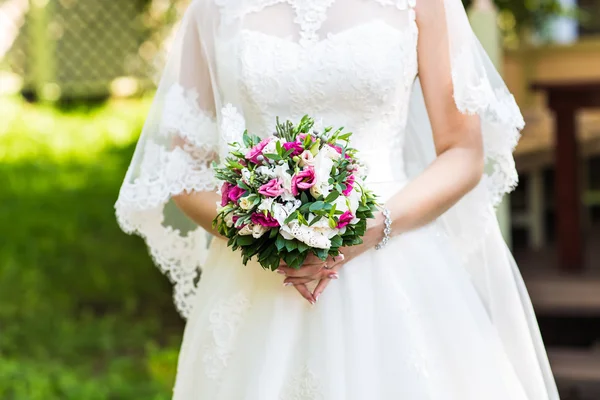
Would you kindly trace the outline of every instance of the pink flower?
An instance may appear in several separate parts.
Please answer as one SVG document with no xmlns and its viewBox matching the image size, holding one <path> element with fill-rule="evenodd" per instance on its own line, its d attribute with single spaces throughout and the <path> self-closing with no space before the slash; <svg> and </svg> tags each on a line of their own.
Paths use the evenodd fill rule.
<svg viewBox="0 0 600 400">
<path fill-rule="evenodd" d="M 342 154 L 342 152 L 343 150 L 341 146 L 336 145 L 328 143 L 329 146 L 338 152 L 338 154 Z M 347 154 L 345 154 L 345 158 L 348 159 L 352 158 Z"/>
<path fill-rule="evenodd" d="M 251 215 L 251 219 L 252 223 L 256 225 L 260 225 L 266 227 L 276 227 L 280 226 L 276 219 L 269 215 L 266 215 L 262 213 L 255 213 Z"/>
<path fill-rule="evenodd" d="M 303 133 L 297 135 L 297 141 L 302 142 L 304 142 L 305 139 L 308 135 L 311 139 L 312 142 L 312 135 Z"/>
<path fill-rule="evenodd" d="M 267 183 L 263 185 L 259 188 L 259 193 L 268 197 L 276 197 L 284 193 L 284 190 L 282 186 L 282 181 L 277 178 L 271 180 Z"/>
<path fill-rule="evenodd" d="M 353 175 L 349 175 L 345 182 L 346 188 L 343 192 L 342 194 L 345 196 L 348 196 L 352 191 L 354 186 L 355 180 L 355 176 Z"/>
<path fill-rule="evenodd" d="M 228 182 L 224 182 L 221 188 L 221 193 L 222 191 L 221 198 L 221 206 L 223 207 L 227 205 L 229 201 L 229 194 L 230 190 L 235 186 Z"/>
<path fill-rule="evenodd" d="M 245 190 L 237 186 L 234 186 L 229 190 L 228 195 L 229 200 L 235 203 L 239 202 L 238 201 L 246 192 Z"/>
<path fill-rule="evenodd" d="M 345 228 L 354 218 L 354 216 L 350 211 L 346 211 L 339 217 L 339 221 L 337 227 L 339 229 Z"/>
<path fill-rule="evenodd" d="M 313 167 L 310 166 L 299 172 L 292 177 L 291 188 L 292 193 L 295 197 L 298 195 L 300 190 L 306 190 L 310 188 L 315 185 L 315 173 Z"/>
<path fill-rule="evenodd" d="M 304 149 L 301 143 L 297 142 L 287 142 L 283 144 L 283 148 L 287 151 L 288 151 L 293 148 L 293 152 L 291 153 L 291 157 L 297 156 L 297 155 L 301 154 L 304 150 Z"/>
<path fill-rule="evenodd" d="M 272 138 L 269 137 L 264 139 L 258 144 L 250 149 L 245 155 L 246 159 L 247 159 L 255 164 L 259 164 L 260 162 L 258 159 L 259 156 L 262 156 L 262 152 L 263 150 L 272 139 Z"/>
</svg>

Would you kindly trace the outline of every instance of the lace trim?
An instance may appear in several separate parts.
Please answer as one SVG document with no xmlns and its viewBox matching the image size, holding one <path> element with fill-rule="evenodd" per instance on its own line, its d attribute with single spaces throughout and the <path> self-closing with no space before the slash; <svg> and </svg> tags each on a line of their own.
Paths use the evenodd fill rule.
<svg viewBox="0 0 600 400">
<path fill-rule="evenodd" d="M 457 108 L 463 113 L 480 115 L 485 126 L 484 145 L 484 150 L 487 167 L 483 180 L 493 205 L 497 206 L 502 199 L 503 195 L 513 190 L 518 182 L 518 176 L 512 154 L 520 137 L 520 132 L 525 125 L 523 117 L 513 96 L 504 85 L 494 89 L 485 71 L 473 71 L 473 67 L 480 64 L 473 59 L 473 50 L 470 45 L 465 45 L 453 60 L 452 75 L 454 87 L 454 95 Z"/>
<path fill-rule="evenodd" d="M 237 19 L 243 18 L 247 14 L 257 13 L 270 6 L 282 3 L 286 3 L 292 7 L 296 15 L 294 22 L 300 27 L 300 38 L 299 43 L 303 46 L 309 46 L 318 43 L 320 39 L 318 32 L 322 25 L 327 19 L 327 12 L 336 0 L 256 0 L 247 5 L 243 8 L 233 6 L 229 0 L 215 0 L 216 4 L 221 7 L 221 13 L 223 20 L 229 23 Z M 391 6 L 401 10 L 411 9 L 411 20 L 415 20 L 414 8 L 416 5 L 416 0 L 370 0 L 378 3 L 384 6 Z"/>
<path fill-rule="evenodd" d="M 223 372 L 226 368 L 229 360 L 234 349 L 239 328 L 243 320 L 244 315 L 250 307 L 250 303 L 244 293 L 238 293 L 227 300 L 223 300 L 218 303 L 209 314 L 209 330 L 212 336 L 213 342 L 211 346 L 207 345 L 204 349 L 203 362 L 206 376 L 214 380 L 220 380 Z"/>
<path fill-rule="evenodd" d="M 144 238 L 155 263 L 174 285 L 174 298 L 177 309 L 185 317 L 189 316 L 192 308 L 192 300 L 196 292 L 195 284 L 206 254 L 207 240 L 207 233 L 199 228 L 185 234 L 170 226 L 165 225 L 164 207 L 172 196 L 185 192 L 200 191 L 213 191 L 218 187 L 208 161 L 214 157 L 218 144 L 218 138 L 215 122 L 200 109 L 197 102 L 198 96 L 196 90 L 185 90 L 179 85 L 174 85 L 167 93 L 159 134 L 169 145 L 163 145 L 151 140 L 145 142 L 141 151 L 141 163 L 137 165 L 133 163 L 122 186 L 115 206 L 117 221 L 123 231 L 130 234 L 134 233 Z M 182 142 L 170 149 L 180 137 Z"/>
<path fill-rule="evenodd" d="M 317 377 L 306 365 L 300 372 L 299 374 L 294 374 L 292 379 L 291 379 L 278 399 L 282 400 L 324 400 L 324 396 L 322 392 L 321 384 Z"/>
</svg>

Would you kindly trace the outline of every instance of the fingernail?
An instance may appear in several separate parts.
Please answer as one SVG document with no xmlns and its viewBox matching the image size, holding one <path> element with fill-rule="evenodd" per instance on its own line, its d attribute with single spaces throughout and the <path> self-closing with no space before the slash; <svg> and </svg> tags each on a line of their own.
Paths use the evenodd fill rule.
<svg viewBox="0 0 600 400">
<path fill-rule="evenodd" d="M 319 294 L 315 296 L 315 303 L 318 302 L 320 295 L 321 294 Z"/>
<path fill-rule="evenodd" d="M 288 287 L 293 285 L 293 284 L 289 282 L 285 282 L 283 285 L 283 286 Z"/>
<path fill-rule="evenodd" d="M 285 271 L 281 270 L 282 269 L 278 269 L 275 271 L 279 274 L 284 275 L 286 274 Z"/>
<path fill-rule="evenodd" d="M 342 254 L 340 254 L 340 255 L 336 257 L 336 261 L 343 260 L 345 259 L 345 256 Z"/>
<path fill-rule="evenodd" d="M 328 277 L 331 279 L 335 280 L 339 279 L 339 275 L 336 273 L 332 274 Z"/>
<path fill-rule="evenodd" d="M 309 302 L 311 305 L 315 305 L 316 302 L 314 300 L 310 300 Z"/>
</svg>

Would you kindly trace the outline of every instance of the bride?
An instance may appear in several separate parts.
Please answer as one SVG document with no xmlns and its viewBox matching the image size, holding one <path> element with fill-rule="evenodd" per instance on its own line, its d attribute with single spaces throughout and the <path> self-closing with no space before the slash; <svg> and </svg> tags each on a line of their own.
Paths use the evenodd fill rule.
<svg viewBox="0 0 600 400">
<path fill-rule="evenodd" d="M 509 400 L 553 400 L 559 398 L 528 295 L 513 259 L 500 234 L 493 207 L 518 183 L 512 154 L 523 122 L 519 109 L 472 32 L 460 0 L 194 0 L 181 23 L 156 98 L 115 207 L 120 227 L 145 238 L 153 259 L 174 284 L 176 305 L 187 321 L 174 392 L 175 400 Z M 305 114 L 354 133 L 352 143 L 368 166 L 368 186 L 379 195 L 382 212 L 370 223 L 362 245 L 342 249 L 343 256 L 328 260 L 308 259 L 299 271 L 282 265 L 276 273 L 262 270 L 255 262 L 243 267 L 240 254 L 231 251 L 211 226 L 220 197 L 210 165 L 228 153 L 227 143 L 239 140 L 244 129 L 256 135 L 270 135 L 276 118 L 297 120 Z"/>
</svg>

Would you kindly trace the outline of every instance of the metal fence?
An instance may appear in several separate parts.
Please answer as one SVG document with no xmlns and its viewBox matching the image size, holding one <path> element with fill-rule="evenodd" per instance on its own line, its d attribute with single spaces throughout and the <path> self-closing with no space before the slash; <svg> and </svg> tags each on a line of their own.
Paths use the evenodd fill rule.
<svg viewBox="0 0 600 400">
<path fill-rule="evenodd" d="M 187 1 L 157 0 L 0 0 L 0 93 L 21 90 L 51 100 L 63 97 L 91 97 L 102 96 L 112 93 L 127 95 L 153 87 L 155 75 L 161 64 L 165 40 L 172 30 L 173 21 L 177 20 Z"/>
</svg>

